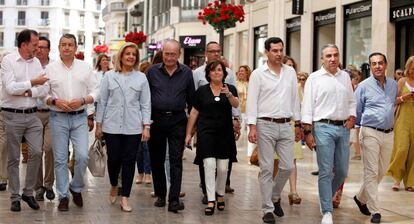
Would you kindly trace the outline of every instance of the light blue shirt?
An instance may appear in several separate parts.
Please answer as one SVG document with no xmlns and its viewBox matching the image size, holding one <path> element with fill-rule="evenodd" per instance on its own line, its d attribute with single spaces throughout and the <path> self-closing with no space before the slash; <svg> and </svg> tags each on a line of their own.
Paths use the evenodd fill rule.
<svg viewBox="0 0 414 224">
<path fill-rule="evenodd" d="M 355 92 L 355 96 L 357 101 L 357 113 L 356 126 L 364 126 L 383 129 L 387 130 L 393 128 L 394 124 L 395 103 L 398 91 L 397 84 L 394 80 L 386 77 L 383 89 L 380 82 L 371 75 L 371 76 L 362 82 L 358 85 Z"/>
<path fill-rule="evenodd" d="M 98 103 L 96 117 L 96 122 L 101 123 L 103 132 L 113 134 L 142 134 L 143 124 L 151 124 L 151 98 L 149 85 L 146 77 L 143 73 L 136 71 L 129 72 L 127 75 L 121 74 L 112 70 L 106 73 L 102 80 L 100 90 L 100 97 Z"/>
</svg>

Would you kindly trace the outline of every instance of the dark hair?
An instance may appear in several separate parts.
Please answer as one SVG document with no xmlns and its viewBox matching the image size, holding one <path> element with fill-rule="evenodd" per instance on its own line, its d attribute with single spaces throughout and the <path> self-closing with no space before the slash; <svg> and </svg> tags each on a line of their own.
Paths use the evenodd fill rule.
<svg viewBox="0 0 414 224">
<path fill-rule="evenodd" d="M 209 45 L 214 44 L 221 45 L 217 42 L 215 41 L 212 41 L 208 42 L 206 46 L 206 51 L 207 49 L 209 46 Z"/>
<path fill-rule="evenodd" d="M 73 34 L 68 33 L 64 34 L 63 34 L 59 41 L 59 46 L 61 41 L 63 38 L 69 39 L 73 39 L 74 41 L 75 46 L 77 46 L 77 43 L 76 38 Z"/>
<path fill-rule="evenodd" d="M 47 46 L 49 50 L 50 48 L 50 41 L 47 37 L 41 36 L 39 37 L 39 41 L 46 41 L 47 42 Z"/>
<path fill-rule="evenodd" d="M 100 64 L 103 58 L 106 57 L 104 58 L 108 59 L 108 61 L 110 60 L 108 55 L 104 54 L 100 54 L 97 59 L 95 68 L 97 71 L 101 71 L 102 69 Z M 109 68 L 109 65 L 108 66 Z"/>
<path fill-rule="evenodd" d="M 287 55 L 285 55 L 282 61 L 284 65 L 285 64 L 286 64 L 288 60 L 289 62 L 289 60 L 293 62 L 293 67 L 295 70 L 296 72 L 297 68 L 297 65 L 295 60 L 291 57 Z"/>
<path fill-rule="evenodd" d="M 29 29 L 24 29 L 18 34 L 17 41 L 18 48 L 20 48 L 22 44 L 23 43 L 27 43 L 31 42 L 31 35 L 38 36 L 38 35 L 37 31 Z"/>
<path fill-rule="evenodd" d="M 371 57 L 376 56 L 382 56 L 384 60 L 385 64 L 387 64 L 387 60 L 385 55 L 379 52 L 375 52 L 369 55 L 369 64 L 371 64 Z"/>
<path fill-rule="evenodd" d="M 228 74 L 226 70 L 226 66 L 225 65 L 222 61 L 215 60 L 213 61 L 208 63 L 205 69 L 205 77 L 208 82 L 211 82 L 211 79 L 209 75 L 210 71 L 214 70 L 218 65 L 221 65 L 223 70 L 223 78 L 222 82 L 224 83 L 224 81 L 226 78 Z"/>
<path fill-rule="evenodd" d="M 162 63 L 163 61 L 163 57 L 162 50 L 158 51 L 153 57 L 152 62 L 153 66 L 155 64 Z"/>
<path fill-rule="evenodd" d="M 270 50 L 271 46 L 271 44 L 275 44 L 282 43 L 282 46 L 284 46 L 284 44 L 281 38 L 277 37 L 272 37 L 268 38 L 265 42 L 265 48 L 268 52 Z"/>
</svg>

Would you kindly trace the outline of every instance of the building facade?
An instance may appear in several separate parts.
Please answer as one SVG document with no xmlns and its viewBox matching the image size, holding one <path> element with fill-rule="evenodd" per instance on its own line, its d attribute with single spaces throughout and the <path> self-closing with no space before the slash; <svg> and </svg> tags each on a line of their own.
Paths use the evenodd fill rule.
<svg viewBox="0 0 414 224">
<path fill-rule="evenodd" d="M 92 63 L 93 52 L 92 51 L 93 47 L 99 43 L 101 31 L 99 28 L 99 23 L 101 10 L 100 7 L 100 1 L 92 0 L 0 0 L 0 52 L 11 52 L 18 48 L 16 38 L 18 33 L 24 29 L 33 29 L 39 32 L 41 36 L 47 36 L 51 41 L 51 58 L 57 58 L 59 54 L 58 49 L 58 42 L 63 33 L 71 33 L 76 36 L 79 44 L 78 51 L 83 51 L 85 55 L 85 60 Z"/>
</svg>

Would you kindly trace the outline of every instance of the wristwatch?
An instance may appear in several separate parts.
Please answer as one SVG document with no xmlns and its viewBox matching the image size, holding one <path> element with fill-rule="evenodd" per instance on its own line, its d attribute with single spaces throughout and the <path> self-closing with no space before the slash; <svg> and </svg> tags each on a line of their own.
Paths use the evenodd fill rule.
<svg viewBox="0 0 414 224">
<path fill-rule="evenodd" d="M 56 99 L 52 99 L 52 100 L 51 104 L 55 106 L 56 104 Z"/>
</svg>

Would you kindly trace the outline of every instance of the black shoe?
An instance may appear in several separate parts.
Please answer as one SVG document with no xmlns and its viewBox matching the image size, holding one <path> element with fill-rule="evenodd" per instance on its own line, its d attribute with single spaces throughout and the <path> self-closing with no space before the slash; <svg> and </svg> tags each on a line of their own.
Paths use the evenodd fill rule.
<svg viewBox="0 0 414 224">
<path fill-rule="evenodd" d="M 22 200 L 26 202 L 29 206 L 30 207 L 35 210 L 38 210 L 40 207 L 33 196 L 30 196 L 22 195 Z"/>
<path fill-rule="evenodd" d="M 278 201 L 274 203 L 274 211 L 273 211 L 275 215 L 278 215 L 276 216 L 280 217 L 284 216 L 284 213 L 282 208 L 281 207 L 280 202 L 280 198 Z"/>
<path fill-rule="evenodd" d="M 63 197 L 65 198 L 60 199 L 58 207 L 58 211 L 68 211 L 69 209 L 69 199 L 67 197 Z"/>
<path fill-rule="evenodd" d="M 36 193 L 35 197 L 36 201 L 44 201 L 44 197 L 45 189 L 44 187 L 41 187 Z"/>
<path fill-rule="evenodd" d="M 203 205 L 204 204 L 208 204 L 208 201 L 207 196 L 208 195 L 204 194 L 201 201 Z"/>
<path fill-rule="evenodd" d="M 262 218 L 263 222 L 265 223 L 269 223 L 273 224 L 275 223 L 275 219 L 274 215 L 270 212 L 266 213 Z"/>
<path fill-rule="evenodd" d="M 317 176 L 319 175 L 319 170 L 311 172 L 312 175 Z"/>
<path fill-rule="evenodd" d="M 47 189 L 46 192 L 46 197 L 48 200 L 52 200 L 55 199 L 55 194 L 53 190 L 53 188 L 49 188 L 51 189 Z"/>
<path fill-rule="evenodd" d="M 355 195 L 354 198 L 353 198 L 359 209 L 361 213 L 368 216 L 372 214 L 371 213 L 368 208 L 366 204 L 362 204 L 357 198 Z"/>
<path fill-rule="evenodd" d="M 165 198 L 158 197 L 154 204 L 154 206 L 159 207 L 165 207 L 166 203 Z"/>
<path fill-rule="evenodd" d="M 10 210 L 14 212 L 18 212 L 22 210 L 21 209 L 20 201 L 12 201 Z"/>
<path fill-rule="evenodd" d="M 168 210 L 169 211 L 176 213 L 180 210 L 184 210 L 185 206 L 184 208 L 184 203 L 180 201 L 171 201 L 170 203 L 169 201 Z"/>
<path fill-rule="evenodd" d="M 72 195 L 72 199 L 75 205 L 79 207 L 83 207 L 83 201 L 82 194 L 79 192 L 75 192 L 69 188 L 69 190 Z"/>
<path fill-rule="evenodd" d="M 208 203 L 212 203 L 214 205 L 211 207 L 207 206 L 205 209 L 205 214 L 206 216 L 210 216 L 214 214 L 215 206 L 215 201 L 212 201 Z"/>
<path fill-rule="evenodd" d="M 375 213 L 374 215 L 373 213 L 371 220 L 370 219 L 371 223 L 380 223 L 381 219 L 381 214 L 379 213 Z"/>
<path fill-rule="evenodd" d="M 5 191 L 7 187 L 7 183 L 4 183 L 0 184 L 0 191 Z"/>
<path fill-rule="evenodd" d="M 231 185 L 226 185 L 225 189 L 225 193 L 230 193 L 230 194 L 234 193 L 235 190 L 234 189 L 229 186 Z"/>
</svg>

